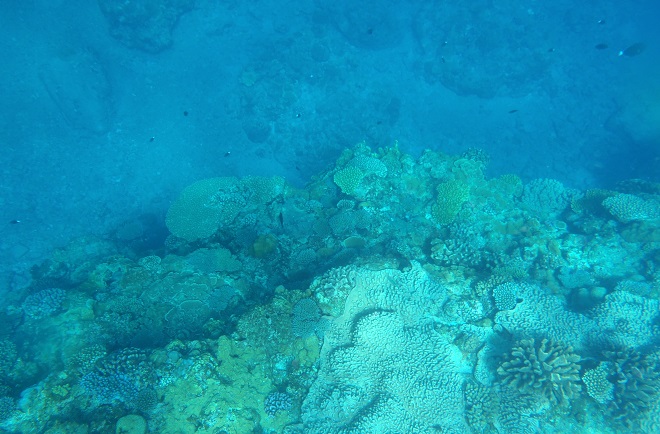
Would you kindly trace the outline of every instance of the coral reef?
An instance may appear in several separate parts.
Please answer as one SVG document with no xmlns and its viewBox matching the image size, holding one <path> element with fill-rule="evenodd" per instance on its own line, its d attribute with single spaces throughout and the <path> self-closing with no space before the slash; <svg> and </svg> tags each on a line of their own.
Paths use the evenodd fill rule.
<svg viewBox="0 0 660 434">
<path fill-rule="evenodd" d="M 465 414 L 467 422 L 474 431 L 479 432 L 488 432 L 495 429 L 493 425 L 495 418 L 499 412 L 499 397 L 489 388 L 477 383 L 467 382 L 464 389 L 465 405 Z"/>
<path fill-rule="evenodd" d="M 167 214 L 166 223 L 169 230 L 175 235 L 188 241 L 193 241 L 211 236 L 217 231 L 221 222 L 231 222 L 244 202 L 239 196 L 222 196 L 223 191 L 231 191 L 238 180 L 231 178 L 214 178 L 199 181 L 187 187 L 169 209 Z"/>
<path fill-rule="evenodd" d="M 0 397 L 0 422 L 6 420 L 12 415 L 16 408 L 16 405 L 13 399 L 9 397 Z"/>
<path fill-rule="evenodd" d="M 579 432 L 578 428 L 596 426 L 650 433 L 660 425 L 660 365 L 656 349 L 660 336 L 658 220 L 624 204 L 657 204 L 659 189 L 635 181 L 613 189 L 576 192 L 551 179 L 539 179 L 525 184 L 515 175 L 486 178 L 487 156 L 475 149 L 455 157 L 428 150 L 416 159 L 393 147 L 373 151 L 363 143 L 342 153 L 336 164 L 298 191 L 280 177 L 212 178 L 190 184 L 172 204 L 165 220 L 172 235 L 155 250 L 131 252 L 129 227 L 107 241 L 90 237 L 74 241 L 32 270 L 32 280 L 9 295 L 3 315 L 0 349 L 0 429 L 12 432 L 112 432 L 120 428 L 163 433 L 263 432 L 314 433 L 372 432 Z"/>
<path fill-rule="evenodd" d="M 149 408 L 153 400 L 148 397 L 153 396 L 150 388 L 156 378 L 154 368 L 145 351 L 136 349 L 124 349 L 105 356 L 96 361 L 92 370 L 83 375 L 80 380 L 80 387 L 91 396 L 92 400 L 96 405 L 121 404 L 129 408 L 143 411 Z"/>
<path fill-rule="evenodd" d="M 353 166 L 348 166 L 336 172 L 333 178 L 335 183 L 344 194 L 351 195 L 355 193 L 365 175 L 359 167 Z"/>
</svg>

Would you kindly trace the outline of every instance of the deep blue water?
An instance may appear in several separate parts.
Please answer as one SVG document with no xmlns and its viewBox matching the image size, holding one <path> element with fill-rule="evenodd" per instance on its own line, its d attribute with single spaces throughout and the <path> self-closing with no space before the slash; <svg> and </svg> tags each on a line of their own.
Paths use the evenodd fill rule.
<svg viewBox="0 0 660 434">
<path fill-rule="evenodd" d="M 5 2 L 2 6 L 2 155 L 1 190 L 2 257 L 13 263 L 34 260 L 76 234 L 106 232 L 124 220 L 151 213 L 159 217 L 182 187 L 199 178 L 222 175 L 277 174 L 303 186 L 312 174 L 333 164 L 341 150 L 365 139 L 371 147 L 389 146 L 397 139 L 401 148 L 414 154 L 427 147 L 454 154 L 470 147 L 482 148 L 491 155 L 490 174 L 513 172 L 527 179 L 550 176 L 576 188 L 609 186 L 625 178 L 658 179 L 659 30 L 653 21 L 653 2 L 580 4 L 564 1 L 545 4 L 476 2 L 471 6 L 451 6 L 425 2 L 337 3 L 330 7 L 317 3 L 222 2 L 200 1 L 171 28 L 156 28 L 154 39 L 171 39 L 171 44 L 156 54 L 140 50 L 140 38 L 123 29 L 125 43 L 111 36 L 112 24 L 95 2 Z M 646 43 L 646 51 L 635 57 L 617 56 L 618 51 L 638 42 Z M 252 74 L 260 81 L 249 88 L 242 81 Z M 259 144 L 250 140 L 245 130 L 265 130 L 256 133 Z M 47 85 L 71 96 L 53 97 Z M 24 222 L 18 226 L 4 225 L 15 218 Z"/>
</svg>

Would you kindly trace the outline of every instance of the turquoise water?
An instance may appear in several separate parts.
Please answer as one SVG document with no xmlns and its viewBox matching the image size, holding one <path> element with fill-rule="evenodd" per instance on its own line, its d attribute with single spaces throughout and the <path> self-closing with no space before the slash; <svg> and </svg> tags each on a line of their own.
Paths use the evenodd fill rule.
<svg viewBox="0 0 660 434">
<path fill-rule="evenodd" d="M 660 33 L 653 19 L 660 12 L 652 2 L 583 4 L 476 1 L 463 6 L 439 2 L 223 2 L 186 0 L 35 2 L 0 5 L 2 73 L 0 203 L 0 430 L 12 433 L 443 433 L 660 432 Z"/>
</svg>

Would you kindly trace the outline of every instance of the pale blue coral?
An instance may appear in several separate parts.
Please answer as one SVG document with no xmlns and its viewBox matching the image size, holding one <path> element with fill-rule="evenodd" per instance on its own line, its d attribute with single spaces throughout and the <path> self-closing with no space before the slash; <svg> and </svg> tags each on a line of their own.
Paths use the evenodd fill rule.
<svg viewBox="0 0 660 434">
<path fill-rule="evenodd" d="M 569 205 L 571 196 L 570 193 L 561 182 L 553 179 L 542 178 L 533 180 L 524 186 L 521 202 L 524 208 L 536 215 L 543 216 L 555 216 L 559 214 Z"/>
<path fill-rule="evenodd" d="M 442 335 L 430 330 L 427 324 L 444 319 L 434 317 L 446 299 L 446 290 L 435 282 L 418 266 L 404 273 L 394 270 L 373 271 L 364 269 L 358 271 L 344 315 L 333 320 L 324 340 L 319 374 L 303 404 L 303 422 L 307 433 L 338 433 L 347 430 L 358 432 L 375 432 L 416 430 L 422 432 L 433 427 L 449 430 L 462 428 L 467 429 L 463 416 L 463 372 L 470 369 L 463 365 L 462 356 L 458 348 Z"/>
<path fill-rule="evenodd" d="M 660 218 L 660 206 L 656 200 L 646 200 L 640 197 L 631 194 L 621 193 L 603 200 L 602 205 L 618 220 L 623 223 L 628 223 L 632 221 L 639 221 L 650 220 Z"/>
</svg>

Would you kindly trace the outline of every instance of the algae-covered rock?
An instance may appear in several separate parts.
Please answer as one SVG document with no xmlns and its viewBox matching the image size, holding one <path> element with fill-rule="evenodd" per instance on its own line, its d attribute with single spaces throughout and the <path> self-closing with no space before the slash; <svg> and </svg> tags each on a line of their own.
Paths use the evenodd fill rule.
<svg viewBox="0 0 660 434">
<path fill-rule="evenodd" d="M 115 434 L 142 434 L 146 433 L 147 429 L 147 424 L 145 420 L 142 416 L 133 414 L 122 417 L 118 420 L 116 426 Z"/>
</svg>

